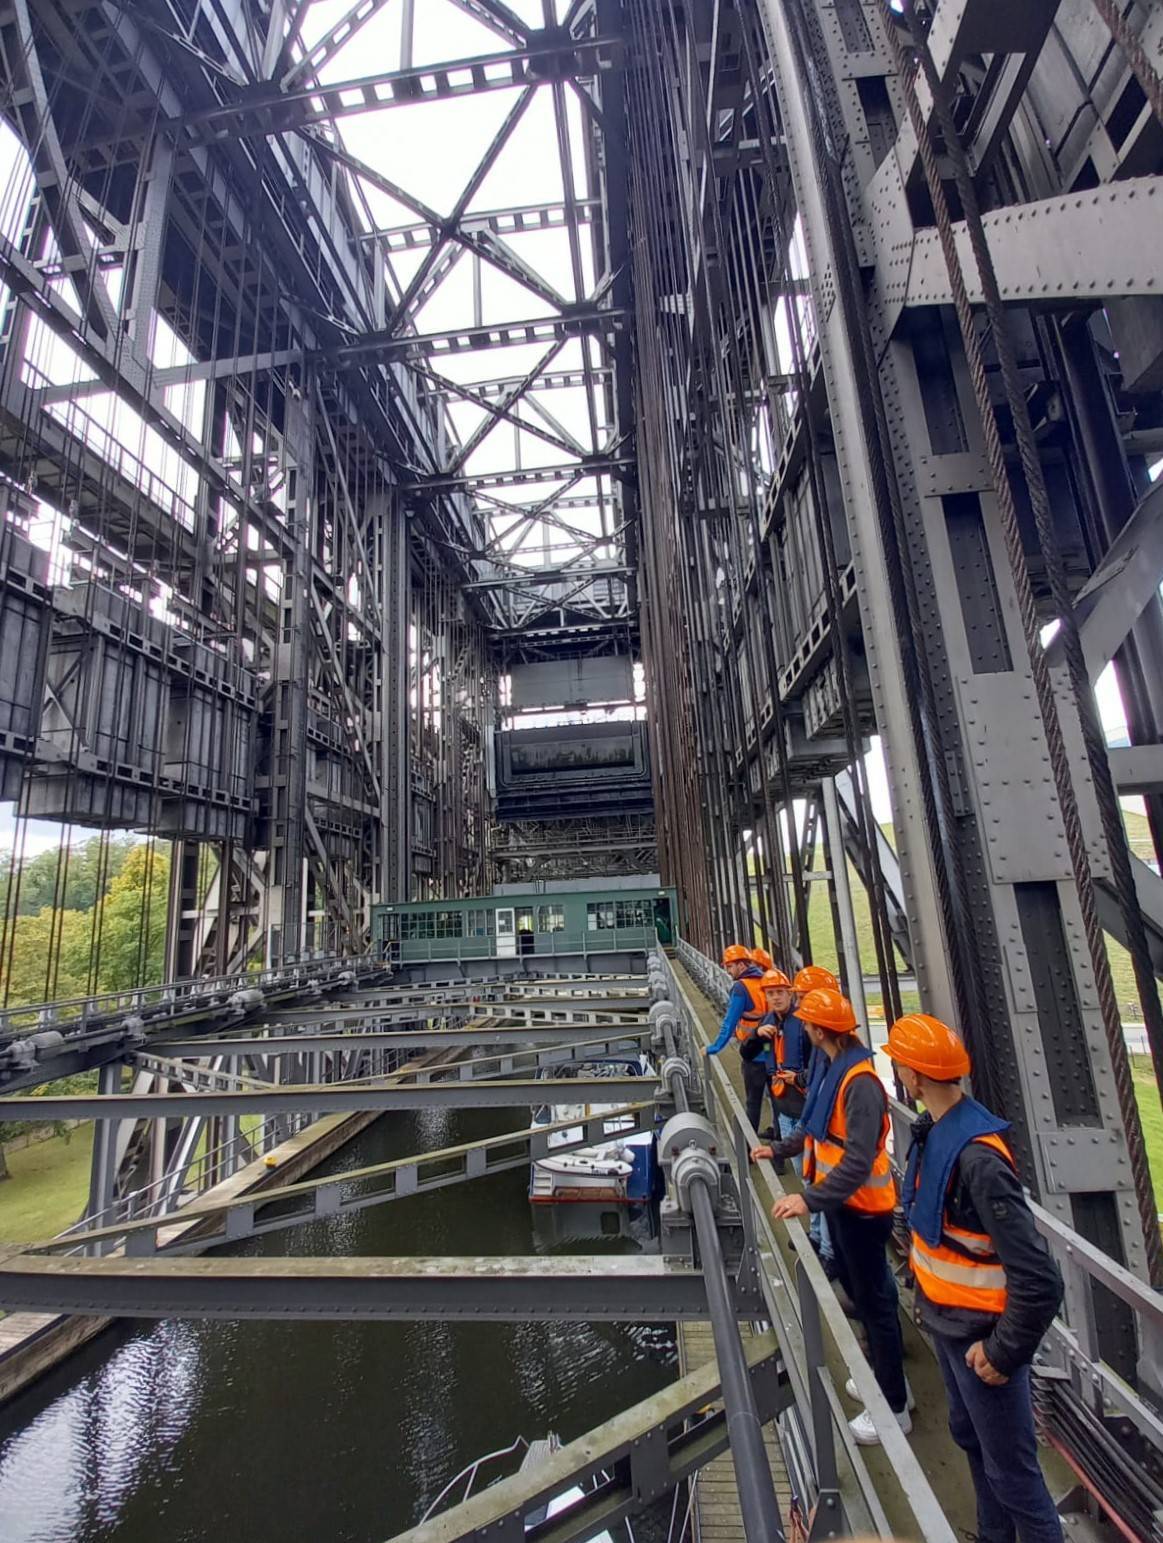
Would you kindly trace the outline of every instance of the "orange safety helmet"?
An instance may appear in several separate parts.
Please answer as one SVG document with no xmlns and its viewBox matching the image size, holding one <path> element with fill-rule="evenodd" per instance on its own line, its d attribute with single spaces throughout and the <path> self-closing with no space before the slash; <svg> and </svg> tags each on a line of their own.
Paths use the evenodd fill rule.
<svg viewBox="0 0 1163 1543">
<path fill-rule="evenodd" d="M 821 988 L 836 991 L 840 990 L 840 982 L 832 972 L 821 966 L 808 965 L 801 968 L 796 974 L 792 982 L 793 990 L 799 993 L 805 993 Z"/>
<path fill-rule="evenodd" d="M 815 988 L 807 993 L 800 1002 L 796 1012 L 800 1020 L 832 1033 L 847 1034 L 856 1031 L 857 1021 L 851 1003 L 837 990 L 826 988 Z"/>
<path fill-rule="evenodd" d="M 724 967 L 734 963 L 752 963 L 750 952 L 743 944 L 733 943 L 725 947 L 722 954 L 721 962 Z"/>
<path fill-rule="evenodd" d="M 768 971 L 774 968 L 774 960 L 771 954 L 764 948 L 758 947 L 750 951 L 750 959 L 763 970 Z"/>
<path fill-rule="evenodd" d="M 889 1033 L 886 1049 L 891 1059 L 935 1081 L 950 1082 L 959 1080 L 970 1072 L 971 1062 L 963 1041 L 955 1031 L 935 1017 L 921 1012 L 903 1016 L 894 1022 Z"/>
<path fill-rule="evenodd" d="M 773 967 L 766 970 L 758 983 L 764 990 L 780 988 L 791 988 L 791 982 L 784 972 L 777 968 Z"/>
</svg>

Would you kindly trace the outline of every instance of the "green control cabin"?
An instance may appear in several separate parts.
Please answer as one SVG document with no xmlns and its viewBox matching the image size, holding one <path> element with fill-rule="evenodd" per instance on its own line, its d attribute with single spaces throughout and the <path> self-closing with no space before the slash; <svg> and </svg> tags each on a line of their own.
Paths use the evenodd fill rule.
<svg viewBox="0 0 1163 1543">
<path fill-rule="evenodd" d="M 678 931 L 678 901 L 675 889 L 654 884 L 641 887 L 568 887 L 447 900 L 379 904 L 373 907 L 372 929 L 374 949 L 399 966 L 476 960 L 564 962 L 572 958 L 588 959 L 595 955 L 638 955 L 657 945 L 672 943 Z"/>
</svg>

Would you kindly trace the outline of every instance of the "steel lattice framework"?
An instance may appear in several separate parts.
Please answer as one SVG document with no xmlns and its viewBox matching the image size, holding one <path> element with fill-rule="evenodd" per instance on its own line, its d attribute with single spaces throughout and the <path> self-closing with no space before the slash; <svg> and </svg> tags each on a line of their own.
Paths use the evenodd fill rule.
<svg viewBox="0 0 1163 1543">
<path fill-rule="evenodd" d="M 175 840 L 169 975 L 237 967 L 259 944 L 269 960 L 315 946 L 343 952 L 365 939 L 371 897 L 486 892 L 491 884 L 489 762 L 499 671 L 518 661 L 632 648 L 636 632 L 634 531 L 637 517 L 629 386 L 629 290 L 620 139 L 622 40 L 590 4 L 522 19 L 504 4 L 361 3 L 340 16 L 307 3 L 205 7 L 193 0 L 138 7 L 18 5 L 0 34 L 10 122 L 0 262 L 5 287 L 0 454 L 5 481 L 5 650 L 23 653 L 23 673 L 7 682 L 2 791 L 27 815 L 98 828 L 139 828 Z M 447 168 L 441 197 L 426 193 L 425 143 Z M 392 146 L 413 142 L 418 156 L 400 172 Z M 29 540 L 52 525 L 51 558 Z M 370 52 L 386 67 L 359 74 Z"/>
<path fill-rule="evenodd" d="M 686 933 L 708 955 L 731 936 L 763 935 L 789 963 L 813 956 L 807 888 L 819 843 L 849 992 L 863 992 L 845 858 L 867 886 L 883 1009 L 896 1012 L 905 962 L 927 1007 L 965 1027 L 983 1095 L 1011 1120 L 1023 1175 L 1054 1219 L 1159 1285 L 1160 1232 L 1104 931 L 1128 948 L 1155 1066 L 1163 1069 L 1163 879 L 1163 492 L 1151 476 L 1163 451 L 1163 99 L 1159 0 L 903 0 L 576 0 L 572 3 L 362 0 L 344 15 L 298 0 L 144 0 L 138 4 L 14 0 L 0 21 L 8 184 L 0 209 L 0 471 L 3 475 L 0 791 L 30 817 L 156 833 L 176 842 L 168 967 L 173 978 L 312 948 L 359 951 L 371 898 L 486 892 L 497 874 L 640 868 L 656 834 L 661 877 L 681 891 Z M 566 777 L 516 795 L 492 782 L 513 670 L 641 661 L 651 755 L 626 733 L 639 805 L 557 800 Z M 1128 743 L 1107 751 L 1093 693 L 1108 664 L 1123 698 Z M 1130 855 L 1118 798 L 1143 796 L 1156 863 Z M 893 812 L 893 839 L 878 825 L 865 750 L 880 736 Z M 1104 1320 L 1112 1365 L 1136 1359 L 1125 1312 Z"/>
</svg>

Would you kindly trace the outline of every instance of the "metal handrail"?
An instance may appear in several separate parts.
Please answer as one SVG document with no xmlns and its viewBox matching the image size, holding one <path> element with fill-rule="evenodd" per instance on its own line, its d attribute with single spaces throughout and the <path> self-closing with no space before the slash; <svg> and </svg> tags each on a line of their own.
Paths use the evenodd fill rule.
<svg viewBox="0 0 1163 1543">
<path fill-rule="evenodd" d="M 242 989 L 289 990 L 313 984 L 322 984 L 342 972 L 365 973 L 383 966 L 366 955 L 351 956 L 323 956 L 316 960 L 290 963 L 256 972 L 243 972 L 211 977 L 188 977 L 119 991 L 0 1009 L 0 1034 L 26 1034 L 67 1025 L 71 1028 L 120 1013 L 139 1015 L 158 1007 L 175 1012 L 204 998 L 227 997 Z"/>
<path fill-rule="evenodd" d="M 1027 1197 L 1037 1228 L 1064 1276 L 1064 1310 L 1050 1327 L 1034 1365 L 1044 1373 L 1067 1377 L 1076 1397 L 1099 1415 L 1114 1412 L 1126 1418 L 1157 1452 L 1163 1453 L 1163 1420 L 1155 1408 L 1163 1405 L 1163 1296 L 1036 1201 Z M 1153 1399 L 1151 1403 L 1104 1359 L 1095 1313 L 1094 1286 L 1101 1286 L 1131 1310 L 1138 1339 L 1138 1378 Z M 682 940 L 677 954 L 694 980 L 710 999 L 724 1002 L 730 983 L 725 971 Z M 898 1172 L 910 1145 L 910 1130 L 917 1113 L 891 1094 L 888 1102 L 893 1129 L 892 1152 Z M 744 1120 L 722 1068 L 716 1066 L 707 1084 L 734 1106 L 736 1120 Z M 819 1269 L 800 1229 L 793 1226 L 790 1231 L 805 1270 Z M 823 1304 L 828 1299 L 814 1291 L 810 1294 Z"/>
<path fill-rule="evenodd" d="M 419 1526 L 427 1522 L 443 1501 L 466 1475 L 469 1479 L 464 1492 L 460 1499 L 460 1503 L 469 1498 L 473 1485 L 481 1467 L 485 1464 L 512 1455 L 523 1448 L 528 1451 L 529 1443 L 523 1435 L 519 1435 L 509 1446 L 480 1456 L 464 1468 L 448 1482 L 431 1503 L 420 1518 Z"/>
<path fill-rule="evenodd" d="M 916 1522 L 916 1535 L 927 1543 L 954 1543 L 955 1534 L 917 1458 L 892 1413 L 802 1226 L 794 1221 L 787 1227 L 787 1240 L 793 1251 L 792 1264 L 787 1263 L 781 1242 L 751 1180 L 748 1150 L 758 1139 L 722 1065 L 696 1054 L 703 1063 L 703 1090 L 709 1117 L 717 1116 L 731 1134 L 725 1145 L 735 1176 L 741 1206 L 749 1216 L 766 1267 L 757 1272 L 770 1317 L 780 1339 L 782 1356 L 801 1421 L 811 1436 L 810 1463 L 820 1499 L 838 1508 L 841 1461 L 854 1478 L 856 1494 L 866 1515 L 858 1520 L 849 1514 L 851 1529 L 888 1537 L 892 1531 L 860 1450 L 854 1441 L 824 1358 L 825 1330 L 872 1417 L 902 1495 Z M 662 972 L 688 1045 L 697 1052 L 700 1046 L 694 1012 L 667 959 L 653 955 L 650 966 Z M 717 985 L 724 1000 L 730 979 L 714 963 L 686 944 L 679 944 L 679 957 L 703 990 Z M 765 1178 L 774 1194 L 783 1193 L 773 1169 L 764 1164 Z"/>
</svg>

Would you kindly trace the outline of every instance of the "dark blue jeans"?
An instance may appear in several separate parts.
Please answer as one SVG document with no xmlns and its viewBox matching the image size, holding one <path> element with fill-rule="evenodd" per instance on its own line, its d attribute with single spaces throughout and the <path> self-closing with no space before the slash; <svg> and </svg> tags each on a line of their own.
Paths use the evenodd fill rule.
<svg viewBox="0 0 1163 1543">
<path fill-rule="evenodd" d="M 980 1543 L 1060 1543 L 1064 1532 L 1038 1460 L 1028 1365 L 1016 1372 L 1004 1386 L 988 1386 L 965 1363 L 965 1353 L 973 1341 L 932 1336 L 948 1395 L 950 1432 L 968 1457 L 976 1495 Z"/>
<path fill-rule="evenodd" d="M 758 1133 L 764 1128 L 762 1123 L 765 1099 L 771 1102 L 769 1092 L 771 1071 L 760 1058 L 752 1061 L 743 1061 L 742 1068 L 746 1099 L 746 1108 L 748 1120 L 754 1130 Z"/>
<path fill-rule="evenodd" d="M 907 1393 L 903 1362 L 903 1346 L 896 1284 L 885 1253 L 892 1231 L 893 1215 L 859 1213 L 844 1205 L 827 1213 L 827 1221 L 840 1281 L 852 1301 L 867 1334 L 871 1367 L 891 1409 L 899 1413 L 906 1408 Z"/>
</svg>

